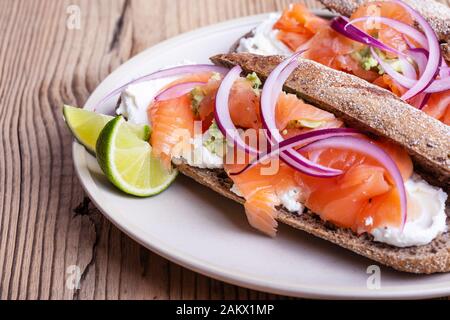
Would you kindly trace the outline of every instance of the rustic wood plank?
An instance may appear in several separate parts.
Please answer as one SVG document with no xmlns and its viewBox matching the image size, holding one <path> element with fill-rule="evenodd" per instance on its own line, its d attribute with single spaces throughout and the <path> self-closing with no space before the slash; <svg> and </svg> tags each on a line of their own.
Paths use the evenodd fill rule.
<svg viewBox="0 0 450 320">
<path fill-rule="evenodd" d="M 241 288 L 208 278 L 171 263 L 137 244 L 106 220 L 85 196 L 74 172 L 71 151 L 71 137 L 61 118 L 61 106 L 63 102 L 81 106 L 95 88 L 111 71 L 140 51 L 165 39 L 193 29 L 240 16 L 280 10 L 289 4 L 291 0 L 96 0 L 28 0 L 8 1 L 0 1 L 0 31 L 2 38 L 0 45 L 0 125 L 2 129 L 0 148 L 0 299 L 255 299 L 273 299 L 281 297 Z M 67 28 L 70 8 L 81 13 L 80 28 Z M 71 266 L 79 268 L 81 279 L 79 291 L 70 286 L 70 275 L 76 275 Z M 313 0 L 305 0 L 308 7 L 319 8 L 319 4 Z"/>
</svg>

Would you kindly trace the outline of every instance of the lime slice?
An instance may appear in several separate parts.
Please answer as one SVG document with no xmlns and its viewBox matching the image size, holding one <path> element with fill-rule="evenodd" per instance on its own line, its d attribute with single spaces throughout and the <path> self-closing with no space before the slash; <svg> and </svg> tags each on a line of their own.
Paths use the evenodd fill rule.
<svg viewBox="0 0 450 320">
<path fill-rule="evenodd" d="M 99 136 L 96 146 L 97 159 L 100 166 L 107 177 L 115 186 L 124 192 L 133 195 L 141 197 L 148 197 L 159 193 L 166 189 L 173 181 L 178 173 L 176 169 L 167 170 L 162 164 L 160 160 L 152 156 L 150 144 L 137 135 L 129 127 L 120 115 L 106 124 Z"/>
<path fill-rule="evenodd" d="M 67 124 L 72 133 L 77 140 L 79 142 L 91 153 L 95 155 L 96 142 L 101 131 L 108 122 L 115 118 L 114 117 L 105 115 L 66 105 L 64 105 L 63 110 L 64 117 Z M 135 125 L 126 123 L 126 125 L 139 137 L 143 140 L 148 140 L 150 135 L 150 128 L 146 125 Z"/>
</svg>

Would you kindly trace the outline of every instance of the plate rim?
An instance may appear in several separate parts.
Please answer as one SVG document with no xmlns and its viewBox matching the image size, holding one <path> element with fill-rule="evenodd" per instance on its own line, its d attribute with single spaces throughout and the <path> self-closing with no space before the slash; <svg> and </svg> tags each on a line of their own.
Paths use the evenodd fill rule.
<svg viewBox="0 0 450 320">
<path fill-rule="evenodd" d="M 97 187 L 89 170 L 86 157 L 90 156 L 80 144 L 74 140 L 72 147 L 72 155 L 76 174 L 84 190 L 99 211 L 119 229 L 141 245 L 161 256 L 177 264 L 206 276 L 235 285 L 255 290 L 287 296 L 307 298 L 328 299 L 414 299 L 441 297 L 450 295 L 450 282 L 438 287 L 426 284 L 418 286 L 413 290 L 400 286 L 386 288 L 381 291 L 362 289 L 341 289 L 344 287 L 322 286 L 294 285 L 252 276 L 251 273 L 239 274 L 193 257 L 167 245 L 160 241 L 148 241 L 149 237 L 140 237 L 134 225 L 133 228 L 118 216 L 108 213 L 112 211 L 95 191 Z M 175 45 L 179 42 L 193 37 L 198 38 L 206 33 L 217 32 L 226 28 L 256 24 L 267 18 L 271 13 L 253 15 L 225 21 L 183 33 L 163 41 L 144 50 L 125 62 L 109 74 L 96 88 L 91 94 L 85 104 L 84 108 L 91 109 L 92 101 L 96 101 L 103 88 L 113 75 L 119 73 L 137 60 L 150 51 L 156 53 L 169 46 Z M 316 13 L 327 16 L 332 16 L 331 12 L 324 10 L 312 10 Z"/>
</svg>

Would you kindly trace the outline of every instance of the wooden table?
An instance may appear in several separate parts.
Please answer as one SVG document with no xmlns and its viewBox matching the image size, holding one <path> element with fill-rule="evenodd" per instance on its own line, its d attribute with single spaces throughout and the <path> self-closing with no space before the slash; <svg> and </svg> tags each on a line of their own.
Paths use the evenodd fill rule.
<svg viewBox="0 0 450 320">
<path fill-rule="evenodd" d="M 226 284 L 189 271 L 160 257 L 137 244 L 106 220 L 86 197 L 75 174 L 71 154 L 72 139 L 62 119 L 61 106 L 65 103 L 82 106 L 90 94 L 105 77 L 126 60 L 148 47 L 183 32 L 236 17 L 283 9 L 291 0 L 285 0 L 24 0 L 0 0 L 0 124 L 1 132 L 0 157 L 0 299 L 246 299 L 251 298 L 270 299 L 279 297 Z M 81 277 L 79 290 L 74 289 L 73 282 L 77 275 Z M 307 5 L 315 8 L 321 6 L 313 0 L 307 0 Z M 75 18 L 79 9 L 80 19 Z"/>
</svg>

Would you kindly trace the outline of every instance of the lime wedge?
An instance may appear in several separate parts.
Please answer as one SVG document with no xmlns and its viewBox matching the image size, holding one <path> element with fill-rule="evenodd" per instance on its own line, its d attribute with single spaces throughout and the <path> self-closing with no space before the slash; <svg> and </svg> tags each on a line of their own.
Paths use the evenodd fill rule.
<svg viewBox="0 0 450 320">
<path fill-rule="evenodd" d="M 64 104 L 63 111 L 64 118 L 69 128 L 76 139 L 80 143 L 92 154 L 95 155 L 96 142 L 101 131 L 108 122 L 115 118 L 114 117 L 101 114 L 70 106 Z M 143 140 L 148 140 L 150 135 L 150 128 L 146 125 L 135 125 L 126 123 L 126 125 L 139 137 Z"/>
<path fill-rule="evenodd" d="M 128 194 L 141 197 L 148 197 L 159 193 L 165 190 L 173 181 L 178 173 L 175 169 L 170 170 L 165 169 L 160 160 L 152 156 L 150 144 L 137 135 L 126 123 L 122 117 L 118 116 L 106 124 L 99 136 L 96 146 L 96 151 L 98 163 L 109 180 L 119 189 Z"/>
</svg>

